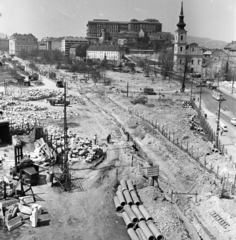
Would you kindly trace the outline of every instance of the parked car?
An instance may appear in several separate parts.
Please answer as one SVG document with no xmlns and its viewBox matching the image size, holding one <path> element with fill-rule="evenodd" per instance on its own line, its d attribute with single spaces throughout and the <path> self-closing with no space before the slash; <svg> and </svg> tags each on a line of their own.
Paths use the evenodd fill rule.
<svg viewBox="0 0 236 240">
<path fill-rule="evenodd" d="M 236 118 L 232 118 L 230 121 L 232 125 L 236 126 Z"/>
</svg>

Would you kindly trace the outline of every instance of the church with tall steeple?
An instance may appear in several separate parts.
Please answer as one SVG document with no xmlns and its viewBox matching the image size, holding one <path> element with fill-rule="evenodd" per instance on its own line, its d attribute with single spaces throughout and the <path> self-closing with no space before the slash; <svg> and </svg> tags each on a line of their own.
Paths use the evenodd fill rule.
<svg viewBox="0 0 236 240">
<path fill-rule="evenodd" d="M 190 45 L 187 41 L 187 32 L 185 29 L 186 25 L 184 21 L 183 2 L 181 4 L 181 9 L 179 17 L 179 22 L 177 23 L 177 27 L 178 27 L 174 35 L 174 70 L 177 71 L 181 72 L 183 71 L 185 66 L 185 62 L 187 61 L 189 72 L 196 72 L 201 73 L 202 69 L 202 56 L 203 58 L 202 51 L 199 47 L 198 44 L 194 43 L 190 43 Z"/>
</svg>

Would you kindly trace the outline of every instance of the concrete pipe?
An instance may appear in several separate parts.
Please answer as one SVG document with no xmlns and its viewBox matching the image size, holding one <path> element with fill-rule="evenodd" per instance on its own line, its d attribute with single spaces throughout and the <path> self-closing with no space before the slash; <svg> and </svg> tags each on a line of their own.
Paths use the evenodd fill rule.
<svg viewBox="0 0 236 240">
<path fill-rule="evenodd" d="M 126 212 L 122 212 L 122 216 L 126 226 L 128 229 L 131 228 L 133 228 L 134 224 L 133 223 L 129 217 Z"/>
<path fill-rule="evenodd" d="M 150 215 L 146 209 L 143 205 L 139 205 L 139 209 L 142 214 L 144 217 L 146 221 L 150 220 L 154 220 L 153 219 Z"/>
<path fill-rule="evenodd" d="M 138 221 L 138 219 L 134 213 L 131 209 L 129 205 L 125 205 L 124 208 L 125 211 L 133 223 L 139 222 Z"/>
<path fill-rule="evenodd" d="M 118 190 L 122 192 L 122 188 L 120 184 L 118 187 Z"/>
<path fill-rule="evenodd" d="M 134 204 L 139 205 L 140 205 L 140 201 L 135 191 L 136 190 L 131 191 L 130 193 L 133 200 Z"/>
<path fill-rule="evenodd" d="M 127 180 L 128 190 L 130 191 L 134 190 L 134 186 L 133 185 L 132 180 Z"/>
<path fill-rule="evenodd" d="M 133 205 L 133 201 L 130 194 L 128 190 L 124 190 L 123 193 L 124 196 L 127 203 L 127 204 L 132 205 Z"/>
<path fill-rule="evenodd" d="M 128 190 L 126 182 L 126 180 L 122 179 L 121 178 L 120 182 L 122 190 L 122 191 L 127 190 Z"/>
<path fill-rule="evenodd" d="M 122 207 L 117 196 L 114 196 L 114 201 L 117 213 L 118 211 L 119 213 L 122 209 Z"/>
<path fill-rule="evenodd" d="M 153 234 L 150 230 L 145 222 L 146 221 L 140 221 L 138 224 L 138 225 L 141 229 L 148 240 L 155 240 L 155 238 Z"/>
<path fill-rule="evenodd" d="M 142 228 L 138 228 L 135 230 L 138 236 L 141 240 L 149 240 L 147 238 L 141 229 Z"/>
<path fill-rule="evenodd" d="M 136 205 L 132 205 L 131 208 L 133 212 L 134 212 L 137 217 L 139 221 L 145 220 L 144 216 L 142 214 L 139 210 L 137 206 Z"/>
<path fill-rule="evenodd" d="M 121 206 L 124 206 L 126 203 L 123 195 L 121 191 L 118 190 L 116 193 L 117 196 Z"/>
<path fill-rule="evenodd" d="M 133 228 L 129 228 L 127 231 L 129 236 L 130 236 L 131 240 L 140 240 L 140 239 L 137 235 Z"/>
<path fill-rule="evenodd" d="M 162 234 L 161 236 L 161 234 L 154 223 L 152 222 L 154 221 L 151 220 L 147 221 L 147 225 L 153 234 L 156 238 L 158 240 L 163 240 L 164 238 Z"/>
</svg>

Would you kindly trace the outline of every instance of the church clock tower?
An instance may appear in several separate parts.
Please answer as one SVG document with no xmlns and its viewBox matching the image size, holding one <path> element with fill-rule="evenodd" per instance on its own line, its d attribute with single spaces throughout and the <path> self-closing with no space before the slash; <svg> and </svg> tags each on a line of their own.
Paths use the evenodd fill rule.
<svg viewBox="0 0 236 240">
<path fill-rule="evenodd" d="M 183 68 L 184 60 L 185 62 L 185 57 L 187 42 L 187 31 L 184 29 L 186 25 L 184 22 L 183 7 L 183 1 L 181 4 L 181 9 L 179 19 L 179 21 L 177 25 L 178 29 L 175 31 L 174 38 L 175 36 L 174 43 L 174 69 L 177 71 L 181 70 Z"/>
</svg>

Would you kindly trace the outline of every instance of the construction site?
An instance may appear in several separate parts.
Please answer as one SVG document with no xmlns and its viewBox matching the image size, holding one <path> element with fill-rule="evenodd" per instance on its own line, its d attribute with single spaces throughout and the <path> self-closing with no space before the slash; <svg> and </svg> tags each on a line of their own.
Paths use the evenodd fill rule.
<svg viewBox="0 0 236 240">
<path fill-rule="evenodd" d="M 235 180 L 236 172 L 234 160 L 223 147 L 216 149 L 210 125 L 204 117 L 204 113 L 197 108 L 198 103 L 193 100 L 188 87 L 185 92 L 180 92 L 180 81 L 164 79 L 158 74 L 152 78 L 144 76 L 142 71 L 134 73 L 115 72 L 110 70 L 105 75 L 112 81 L 109 86 L 91 81 L 80 81 L 84 76 L 78 74 L 76 79 L 64 76 L 64 88 L 57 88 L 55 82 L 43 76 L 41 86 L 27 86 L 23 88 L 16 86 L 8 86 L 8 91 L 4 90 L 0 100 L 0 136 L 1 140 L 0 157 L 0 239 L 15 239 L 19 240 L 48 239 L 104 240 L 109 239 L 118 240 L 162 240 L 236 240 Z M 197 98 L 199 89 L 192 94 Z"/>
</svg>

